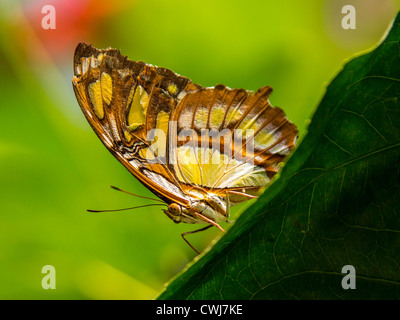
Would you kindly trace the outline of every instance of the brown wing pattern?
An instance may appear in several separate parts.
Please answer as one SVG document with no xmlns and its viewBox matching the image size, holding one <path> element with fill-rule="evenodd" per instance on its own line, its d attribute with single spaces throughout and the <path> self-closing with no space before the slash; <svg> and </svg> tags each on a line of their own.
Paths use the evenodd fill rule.
<svg viewBox="0 0 400 320">
<path fill-rule="evenodd" d="M 82 43 L 75 50 L 73 87 L 78 101 L 82 110 L 93 129 L 110 152 L 141 182 L 154 193 L 167 202 L 187 203 L 188 198 L 182 191 L 176 178 L 167 165 L 159 164 L 150 164 L 139 155 L 151 145 L 146 139 L 147 132 L 156 126 L 157 115 L 162 111 L 168 116 L 175 107 L 179 93 L 195 90 L 199 87 L 186 78 L 178 75 L 164 68 L 157 68 L 139 61 L 139 62 L 132 61 L 121 55 L 119 51 L 113 49 L 99 50 L 89 45 Z"/>
<path fill-rule="evenodd" d="M 231 89 L 221 84 L 211 88 L 204 88 L 177 74 L 168 69 L 156 67 L 142 62 L 131 61 L 114 49 L 100 50 L 86 44 L 79 44 L 75 52 L 73 87 L 82 110 L 90 124 L 103 143 L 122 164 L 151 191 L 168 203 L 175 202 L 185 205 L 191 200 L 187 191 L 194 188 L 221 193 L 221 197 L 226 197 L 227 191 L 232 195 L 251 195 L 262 187 L 277 172 L 279 162 L 283 161 L 293 147 L 298 133 L 295 125 L 288 120 L 282 110 L 271 106 L 268 99 L 272 89 L 268 86 L 261 88 L 255 93 L 240 89 Z M 169 124 L 176 123 L 176 131 L 191 130 L 197 133 L 196 141 L 187 148 L 188 138 L 178 140 L 176 145 L 160 139 L 150 140 L 148 135 L 152 129 L 161 130 L 168 139 L 174 127 Z M 213 165 L 203 160 L 206 155 L 213 157 L 216 153 L 212 150 L 215 145 L 219 146 L 218 156 L 223 164 Z M 205 130 L 223 132 L 225 136 L 201 135 Z M 245 200 L 237 198 L 235 202 Z M 241 132 L 237 137 L 234 132 Z M 239 155 L 240 161 L 236 160 Z"/>
<path fill-rule="evenodd" d="M 214 166 L 214 173 L 210 174 L 213 183 L 202 185 L 210 190 L 221 189 L 224 193 L 227 189 L 232 191 L 236 190 L 251 194 L 275 175 L 279 168 L 278 164 L 283 161 L 295 144 L 298 133 L 296 126 L 287 119 L 283 111 L 279 108 L 270 106 L 268 98 L 273 89 L 268 86 L 261 88 L 255 93 L 240 89 L 230 89 L 223 85 L 218 85 L 213 88 L 202 88 L 196 91 L 188 93 L 178 104 L 171 118 L 178 122 L 178 132 L 182 130 L 193 130 L 197 133 L 198 146 L 208 139 L 210 149 L 216 138 L 216 144 L 221 145 L 220 152 L 228 156 L 223 166 Z M 206 138 L 200 135 L 203 129 L 214 130 L 222 134 Z M 259 179 L 260 167 L 267 175 L 268 179 Z M 239 186 L 235 185 L 235 181 L 244 177 L 253 179 L 244 180 Z M 188 143 L 189 138 L 180 143 Z M 232 161 L 237 157 L 242 161 Z M 246 165 L 250 163 L 256 165 L 252 167 Z M 204 176 L 204 171 L 198 174 Z M 203 182 L 204 178 L 196 180 Z M 235 134 L 241 139 L 236 139 Z"/>
</svg>

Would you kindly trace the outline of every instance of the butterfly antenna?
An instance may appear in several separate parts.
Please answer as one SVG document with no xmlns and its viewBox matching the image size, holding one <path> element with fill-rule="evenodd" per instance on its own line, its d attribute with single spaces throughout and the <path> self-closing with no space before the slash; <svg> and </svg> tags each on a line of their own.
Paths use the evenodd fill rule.
<svg viewBox="0 0 400 320">
<path fill-rule="evenodd" d="M 119 209 L 101 210 L 94 210 L 88 209 L 87 212 L 97 213 L 102 212 L 111 212 L 122 211 L 134 209 L 145 207 L 156 206 L 168 206 L 165 204 L 146 204 L 148 205 L 144 205 L 132 207 Z"/>
<path fill-rule="evenodd" d="M 114 186 L 110 186 L 111 188 L 125 193 L 131 195 L 141 198 L 155 201 L 160 202 L 165 205 L 164 201 L 161 200 L 148 197 L 142 196 L 126 191 Z"/>
</svg>

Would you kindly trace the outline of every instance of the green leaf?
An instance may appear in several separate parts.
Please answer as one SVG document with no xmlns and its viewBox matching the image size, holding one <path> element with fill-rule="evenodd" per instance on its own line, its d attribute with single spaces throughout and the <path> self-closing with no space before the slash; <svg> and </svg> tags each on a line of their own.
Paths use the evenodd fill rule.
<svg viewBox="0 0 400 320">
<path fill-rule="evenodd" d="M 374 51 L 351 60 L 330 84 L 325 95 L 313 117 L 307 135 L 282 170 L 281 175 L 255 204 L 242 214 L 235 224 L 212 249 L 175 278 L 158 299 L 388 299 L 400 299 L 400 102 L 400 14 L 387 37 Z M 356 289 L 344 290 L 341 284 L 344 275 L 341 268 L 346 265 L 353 265 L 356 271 Z"/>
</svg>

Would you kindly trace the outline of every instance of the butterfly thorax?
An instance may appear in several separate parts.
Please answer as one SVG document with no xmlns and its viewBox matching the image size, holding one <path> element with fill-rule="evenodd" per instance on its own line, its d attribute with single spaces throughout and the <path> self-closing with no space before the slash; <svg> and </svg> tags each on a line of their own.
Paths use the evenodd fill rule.
<svg viewBox="0 0 400 320">
<path fill-rule="evenodd" d="M 180 222 L 193 224 L 194 223 L 217 223 L 228 220 L 229 216 L 226 202 L 222 198 L 215 194 L 208 193 L 202 198 L 198 197 L 202 194 L 197 194 L 197 198 L 193 198 L 188 205 L 181 205 L 177 203 L 172 203 L 168 205 L 168 210 L 164 210 L 165 214 L 172 220 L 176 223 L 180 223 Z"/>
</svg>

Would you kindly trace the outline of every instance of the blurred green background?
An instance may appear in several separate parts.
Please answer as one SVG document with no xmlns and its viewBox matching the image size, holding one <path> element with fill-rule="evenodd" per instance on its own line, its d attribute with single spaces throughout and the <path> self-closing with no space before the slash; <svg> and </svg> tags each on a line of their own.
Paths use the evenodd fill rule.
<svg viewBox="0 0 400 320">
<path fill-rule="evenodd" d="M 301 138 L 305 133 L 306 125 L 323 94 L 326 86 L 347 59 L 376 45 L 381 39 L 400 7 L 400 1 L 381 0 L 239 1 L 148 0 L 124 1 L 88 0 L 2 1 L 0 7 L 0 101 L 0 299 L 151 299 L 156 297 L 167 281 L 194 258 L 195 254 L 180 237 L 180 233 L 198 228 L 192 225 L 175 225 L 156 207 L 118 213 L 86 213 L 86 209 L 115 209 L 145 204 L 149 202 L 109 189 L 110 185 L 147 196 L 152 196 L 104 147 L 92 131 L 80 110 L 71 86 L 73 53 L 78 42 L 88 42 L 99 48 L 115 47 L 130 58 L 169 68 L 204 86 L 222 83 L 232 88 L 241 87 L 252 91 L 267 84 L 274 88 L 270 103 L 283 108 L 290 119 L 299 126 Z M 345 30 L 341 28 L 342 7 L 348 4 L 356 6 L 356 30 Z M 42 6 L 52 4 L 56 10 L 56 30 L 43 30 L 41 24 Z M 190 236 L 192 243 L 202 251 L 220 233 L 217 229 Z M 42 267 L 50 264 L 56 268 L 56 290 L 42 289 Z"/>
</svg>

